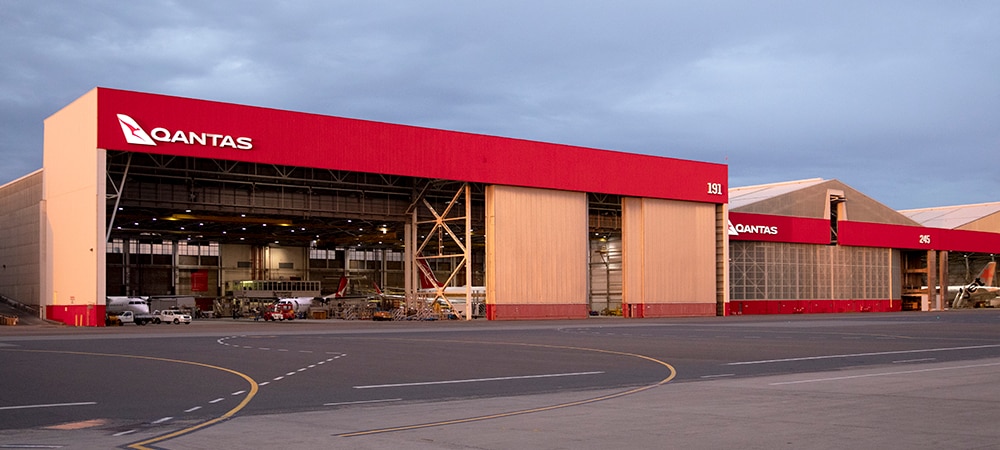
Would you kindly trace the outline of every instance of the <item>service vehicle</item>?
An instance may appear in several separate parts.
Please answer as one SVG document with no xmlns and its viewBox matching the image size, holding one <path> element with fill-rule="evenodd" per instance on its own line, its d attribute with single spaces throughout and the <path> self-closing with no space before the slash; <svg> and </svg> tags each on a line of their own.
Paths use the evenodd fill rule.
<svg viewBox="0 0 1000 450">
<path fill-rule="evenodd" d="M 165 310 L 154 312 L 154 323 L 190 324 L 192 320 L 190 315 L 181 311 L 175 310 Z"/>
<path fill-rule="evenodd" d="M 296 317 L 305 318 L 308 313 L 310 308 L 313 304 L 314 297 L 290 297 L 288 298 L 279 298 L 277 304 L 288 304 L 292 309 Z"/>
<path fill-rule="evenodd" d="M 111 326 L 116 325 L 121 326 L 127 323 L 133 323 L 140 326 L 145 325 L 148 323 L 155 322 L 156 318 L 152 315 L 148 314 L 141 314 L 126 310 L 119 313 L 107 313 L 105 322 L 106 326 Z"/>
<path fill-rule="evenodd" d="M 294 320 L 296 316 L 295 306 L 286 302 L 278 302 L 271 305 L 264 311 L 263 315 L 264 321 L 273 321 Z"/>
</svg>

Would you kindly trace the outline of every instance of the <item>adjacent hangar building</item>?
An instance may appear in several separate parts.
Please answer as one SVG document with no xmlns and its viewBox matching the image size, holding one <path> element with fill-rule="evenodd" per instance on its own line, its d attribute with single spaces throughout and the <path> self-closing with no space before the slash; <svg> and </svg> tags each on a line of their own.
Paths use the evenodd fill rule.
<svg viewBox="0 0 1000 450">
<path fill-rule="evenodd" d="M 996 210 L 982 204 L 978 208 L 946 208 L 952 217 L 965 217 L 965 227 L 939 227 L 945 222 L 928 220 L 932 217 L 943 218 L 943 209 L 897 212 L 839 181 L 816 179 L 731 188 L 729 193 L 730 293 L 726 314 L 779 314 L 943 309 L 950 306 L 949 286 L 964 285 L 972 281 L 980 267 L 1000 254 L 1000 228 L 996 221 Z"/>
<path fill-rule="evenodd" d="M 490 319 L 580 318 L 599 313 L 620 313 L 628 318 L 724 314 L 727 297 L 727 166 L 715 164 L 343 118 L 103 88 L 94 89 L 45 120 L 43 169 L 0 188 L 0 225 L 6 238 L 0 246 L 0 295 L 37 309 L 41 317 L 77 326 L 102 326 L 107 295 L 186 295 L 218 299 L 249 283 L 277 294 L 306 284 L 328 295 L 343 277 L 384 288 L 396 286 L 412 298 L 420 285 L 417 267 L 429 267 L 442 282 L 466 288 L 467 301 L 474 286 L 485 286 L 485 316 Z"/>
</svg>

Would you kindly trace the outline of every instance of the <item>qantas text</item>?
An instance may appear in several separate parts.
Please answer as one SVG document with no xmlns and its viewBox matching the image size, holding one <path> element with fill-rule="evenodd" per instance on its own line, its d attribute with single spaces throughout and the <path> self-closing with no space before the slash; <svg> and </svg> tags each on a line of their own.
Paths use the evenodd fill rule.
<svg viewBox="0 0 1000 450">
<path fill-rule="evenodd" d="M 755 234 L 761 234 L 778 235 L 778 226 L 751 225 L 737 224 L 734 226 L 736 231 L 740 233 Z"/>
<path fill-rule="evenodd" d="M 205 145 L 217 147 L 225 147 L 242 150 L 251 150 L 253 147 L 252 139 L 248 137 L 234 137 L 227 135 L 208 133 L 200 133 L 180 131 L 173 132 L 161 127 L 151 129 L 150 137 L 158 142 L 182 143 L 190 145 Z"/>
</svg>

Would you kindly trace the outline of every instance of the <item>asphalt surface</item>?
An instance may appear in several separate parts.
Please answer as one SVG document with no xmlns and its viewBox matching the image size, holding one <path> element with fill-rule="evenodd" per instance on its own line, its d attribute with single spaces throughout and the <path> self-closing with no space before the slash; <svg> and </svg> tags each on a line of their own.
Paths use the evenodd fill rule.
<svg viewBox="0 0 1000 450">
<path fill-rule="evenodd" d="M 303 448 L 590 449 L 623 448 L 1000 448 L 994 414 L 1000 404 L 1000 310 L 639 320 L 606 319 L 536 322 L 381 322 L 305 321 L 270 323 L 225 319 L 203 320 L 187 325 L 134 326 L 81 329 L 40 322 L 0 328 L 0 448 Z"/>
</svg>

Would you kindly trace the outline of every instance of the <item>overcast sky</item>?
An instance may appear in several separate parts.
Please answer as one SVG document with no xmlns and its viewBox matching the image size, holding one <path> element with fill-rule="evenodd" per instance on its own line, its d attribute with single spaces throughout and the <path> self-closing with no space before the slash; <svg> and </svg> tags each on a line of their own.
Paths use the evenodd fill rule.
<svg viewBox="0 0 1000 450">
<path fill-rule="evenodd" d="M 894 209 L 1000 201 L 1000 3 L 996 1 L 715 1 L 410 1 L 400 0 L 330 1 L 151 1 L 0 0 L 0 185 L 41 168 L 43 120 L 95 86 L 115 88 L 728 164 L 732 187 L 817 177 L 840 180 Z"/>
</svg>

